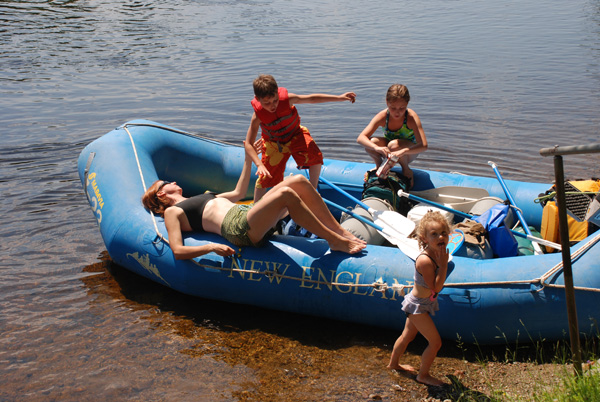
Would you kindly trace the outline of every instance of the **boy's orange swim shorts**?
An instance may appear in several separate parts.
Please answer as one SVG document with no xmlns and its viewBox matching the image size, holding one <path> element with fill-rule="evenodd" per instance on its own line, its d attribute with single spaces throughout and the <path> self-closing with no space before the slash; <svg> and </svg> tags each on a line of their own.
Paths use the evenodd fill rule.
<svg viewBox="0 0 600 402">
<path fill-rule="evenodd" d="M 288 143 L 279 143 L 265 139 L 263 147 L 262 162 L 272 177 L 259 177 L 256 182 L 256 188 L 267 188 L 272 187 L 283 181 L 285 168 L 288 160 L 292 155 L 299 169 L 306 169 L 314 165 L 318 165 L 323 163 L 323 156 L 319 148 L 306 127 L 300 126 L 303 134 L 296 134 Z"/>
</svg>

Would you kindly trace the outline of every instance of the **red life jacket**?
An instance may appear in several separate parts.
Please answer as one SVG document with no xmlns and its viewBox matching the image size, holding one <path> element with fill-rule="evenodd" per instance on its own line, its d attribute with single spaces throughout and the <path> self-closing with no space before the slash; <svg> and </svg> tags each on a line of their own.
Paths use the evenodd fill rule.
<svg viewBox="0 0 600 402">
<path fill-rule="evenodd" d="M 265 110 L 255 96 L 251 103 L 257 116 L 261 122 L 262 136 L 269 140 L 283 143 L 287 142 L 295 135 L 300 132 L 300 118 L 295 106 L 290 106 L 288 92 L 286 88 L 278 87 L 279 102 L 276 110 L 273 114 Z"/>
</svg>

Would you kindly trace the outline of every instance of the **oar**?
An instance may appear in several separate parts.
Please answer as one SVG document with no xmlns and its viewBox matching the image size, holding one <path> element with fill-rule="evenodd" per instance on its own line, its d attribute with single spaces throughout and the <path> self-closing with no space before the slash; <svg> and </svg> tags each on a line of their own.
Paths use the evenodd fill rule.
<svg viewBox="0 0 600 402">
<path fill-rule="evenodd" d="M 399 190 L 397 195 L 406 197 L 414 201 L 421 202 L 455 214 L 460 217 L 468 219 L 472 219 L 473 215 L 468 214 L 435 202 L 405 192 L 401 190 Z M 522 233 L 512 229 L 510 229 L 513 234 L 520 237 L 525 238 L 535 243 L 537 243 L 560 250 L 561 250 L 560 244 L 548 241 L 534 236 L 530 234 Z"/>
<path fill-rule="evenodd" d="M 398 237 L 399 236 L 407 238 L 413 231 L 415 227 L 415 223 L 411 220 L 397 212 L 391 211 L 378 211 L 367 205 L 328 180 L 321 176 L 319 180 L 348 198 L 367 211 L 372 216 L 375 223 L 386 228 L 390 232 L 396 232 Z"/>
<path fill-rule="evenodd" d="M 449 203 L 456 202 L 474 202 L 486 197 L 490 197 L 487 190 L 480 188 L 453 186 L 444 186 L 442 187 L 418 191 L 412 191 L 411 193 L 426 199 L 429 199 L 433 201 L 442 202 L 447 199 Z"/>
<path fill-rule="evenodd" d="M 440 203 L 450 205 L 454 208 L 464 212 L 469 212 L 472 207 L 479 201 L 490 196 L 486 189 L 479 188 L 452 186 L 445 186 L 442 187 L 419 191 L 412 191 L 411 193 L 426 199 Z"/>
<path fill-rule="evenodd" d="M 386 232 L 385 228 L 376 224 L 362 216 L 356 213 L 348 207 L 343 207 L 333 202 L 326 199 L 323 199 L 325 203 L 337 209 L 341 210 L 362 222 L 373 227 L 377 230 L 391 243 L 397 246 L 405 254 L 410 258 L 414 260 L 418 257 L 419 253 L 418 241 L 414 239 L 396 237 L 392 234 Z M 449 261 L 451 261 L 453 256 L 461 247 L 464 242 L 465 236 L 463 231 L 459 229 L 455 229 L 449 236 L 449 241 L 447 248 L 450 253 Z"/>
<path fill-rule="evenodd" d="M 345 212 L 362 222 L 373 227 L 377 230 L 391 243 L 395 245 L 406 255 L 414 261 L 420 253 L 417 241 L 406 237 L 399 236 L 397 233 L 389 231 L 388 228 L 379 225 L 357 214 L 349 208 L 341 206 L 333 202 L 323 198 L 323 201 L 328 205 Z"/>
<path fill-rule="evenodd" d="M 510 203 L 514 208 L 516 212 L 518 219 L 523 227 L 525 233 L 530 236 L 532 235 L 530 230 L 521 211 L 515 202 L 513 197 L 505 183 L 495 163 L 491 161 L 488 161 L 488 164 L 492 167 L 505 194 Z M 543 253 L 540 247 L 537 243 L 533 243 L 535 254 L 541 254 Z"/>
</svg>

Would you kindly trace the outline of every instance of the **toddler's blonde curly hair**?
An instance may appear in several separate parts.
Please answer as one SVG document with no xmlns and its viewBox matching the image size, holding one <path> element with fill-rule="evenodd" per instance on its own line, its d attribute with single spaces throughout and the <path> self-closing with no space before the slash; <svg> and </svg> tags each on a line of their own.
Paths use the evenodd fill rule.
<svg viewBox="0 0 600 402">
<path fill-rule="evenodd" d="M 450 233 L 450 225 L 447 219 L 438 211 L 429 210 L 423 217 L 420 221 L 417 227 L 417 235 L 420 248 L 423 249 L 427 246 L 422 239 L 425 238 L 429 224 L 433 222 L 437 222 L 442 225 L 444 230 Z"/>
</svg>

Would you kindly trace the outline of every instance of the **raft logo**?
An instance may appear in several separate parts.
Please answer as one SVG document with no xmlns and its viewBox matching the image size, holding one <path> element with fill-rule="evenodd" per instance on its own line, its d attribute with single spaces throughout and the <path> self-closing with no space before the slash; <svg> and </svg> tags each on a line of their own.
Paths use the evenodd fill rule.
<svg viewBox="0 0 600 402">
<path fill-rule="evenodd" d="M 86 190 L 89 201 L 99 225 L 102 220 L 102 210 L 104 203 L 102 196 L 95 179 L 97 173 L 93 172 L 87 176 L 86 183 Z M 90 193 L 90 186 L 93 191 L 93 193 Z"/>
<path fill-rule="evenodd" d="M 138 252 L 128 253 L 127 252 L 126 256 L 132 258 L 139 263 L 141 267 L 159 279 L 167 285 L 170 286 L 170 285 L 160 274 L 160 272 L 156 265 L 150 262 L 150 256 L 147 254 L 140 256 Z"/>
<path fill-rule="evenodd" d="M 394 301 L 403 298 L 404 292 L 401 286 L 381 291 L 371 283 L 364 283 L 361 273 L 316 267 L 300 267 L 303 271 L 299 274 L 290 272 L 290 264 L 284 264 L 279 262 L 249 259 L 233 259 L 229 278 L 239 277 L 243 280 L 260 282 L 264 279 L 273 284 L 280 285 L 283 279 L 297 281 L 299 287 L 319 291 L 324 290 L 335 291 L 341 293 L 351 293 L 357 295 L 371 297 L 375 296 Z M 383 285 L 383 280 L 380 276 L 374 283 Z M 394 279 L 395 285 L 400 285 L 395 278 Z"/>
</svg>

